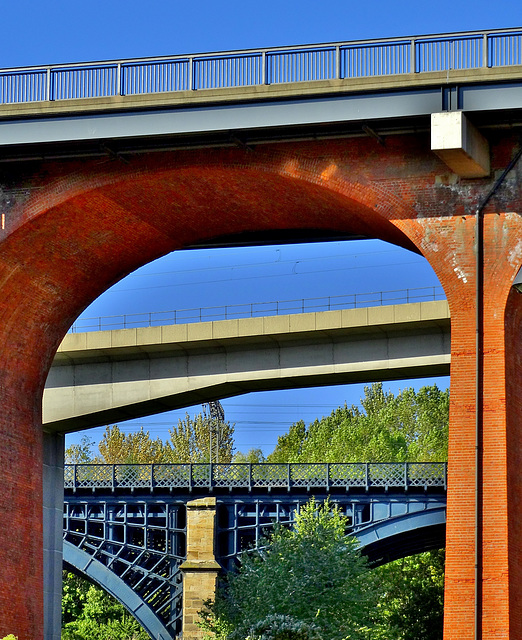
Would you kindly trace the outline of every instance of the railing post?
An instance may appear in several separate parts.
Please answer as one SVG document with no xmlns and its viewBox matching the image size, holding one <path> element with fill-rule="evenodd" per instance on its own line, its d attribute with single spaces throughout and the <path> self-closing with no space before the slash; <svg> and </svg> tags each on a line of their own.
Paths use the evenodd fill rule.
<svg viewBox="0 0 522 640">
<path fill-rule="evenodd" d="M 250 492 L 252 488 L 252 463 L 249 463 L 248 476 L 248 486 Z"/>
<path fill-rule="evenodd" d="M 489 67 L 489 48 L 488 50 L 489 40 L 488 35 L 486 32 L 483 36 L 483 50 L 482 63 L 482 67 L 485 68 Z"/>
<path fill-rule="evenodd" d="M 369 489 L 369 463 L 365 463 L 365 490 L 368 491 Z"/>
<path fill-rule="evenodd" d="M 261 84 L 264 85 L 268 84 L 267 71 L 267 60 L 266 51 L 263 51 L 262 54 L 261 76 Z"/>
<path fill-rule="evenodd" d="M 152 494 L 154 487 L 154 464 L 153 462 L 150 466 L 150 490 Z"/>
<path fill-rule="evenodd" d="M 291 487 L 291 463 L 287 463 L 287 481 L 288 485 L 287 486 L 287 490 L 290 491 Z"/>
<path fill-rule="evenodd" d="M 51 101 L 52 97 L 52 89 L 51 85 L 52 81 L 51 69 L 49 66 L 46 71 L 46 98 L 45 96 L 46 101 Z"/>
<path fill-rule="evenodd" d="M 194 61 L 192 57 L 189 57 L 188 62 L 188 88 L 189 90 L 193 90 L 195 89 L 194 84 L 194 74 L 193 65 Z"/>
<path fill-rule="evenodd" d="M 123 95 L 122 86 L 122 67 L 121 63 L 118 63 L 117 66 L 116 87 L 116 95 Z"/>
<path fill-rule="evenodd" d="M 416 42 L 413 38 L 410 42 L 410 73 L 415 73 L 417 72 L 416 67 Z"/>
<path fill-rule="evenodd" d="M 326 466 L 326 490 L 329 491 L 330 489 L 330 465 L 327 461 Z"/>
<path fill-rule="evenodd" d="M 116 475 L 115 471 L 116 469 L 116 465 L 113 464 L 112 467 L 112 475 L 111 479 L 112 485 L 112 491 L 114 491 L 116 487 Z"/>
<path fill-rule="evenodd" d="M 408 472 L 409 468 L 408 464 L 410 463 L 406 462 L 404 464 L 404 485 L 405 491 L 408 491 L 409 483 Z"/>
<path fill-rule="evenodd" d="M 335 78 L 337 79 L 341 79 L 341 49 L 340 45 L 336 45 L 335 56 L 336 56 L 335 63 L 336 67 L 335 74 Z"/>
</svg>

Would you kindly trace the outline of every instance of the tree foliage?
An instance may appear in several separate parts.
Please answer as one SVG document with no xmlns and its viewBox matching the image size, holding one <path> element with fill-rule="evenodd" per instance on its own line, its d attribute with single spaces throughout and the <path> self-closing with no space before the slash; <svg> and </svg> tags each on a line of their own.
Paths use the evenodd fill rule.
<svg viewBox="0 0 522 640">
<path fill-rule="evenodd" d="M 64 572 L 62 607 L 62 640 L 148 640 L 149 636 L 126 610 L 110 596 L 101 589 L 68 572 Z"/>
<path fill-rule="evenodd" d="M 270 638 L 320 638 L 334 640 L 368 638 L 369 624 L 376 625 L 373 616 L 377 601 L 377 589 L 372 573 L 368 570 L 364 559 L 357 550 L 357 541 L 345 536 L 346 518 L 328 502 L 318 506 L 311 500 L 296 516 L 294 529 L 277 528 L 270 539 L 263 542 L 260 548 L 244 554 L 238 572 L 229 574 L 226 586 L 213 605 L 208 606 L 203 615 L 203 627 L 220 637 L 235 640 Z M 279 618 L 280 635 L 275 635 L 274 628 L 270 631 L 268 623 L 273 616 L 290 617 L 285 621 Z M 305 627 L 310 631 L 308 636 L 304 635 Z"/>
<path fill-rule="evenodd" d="M 177 426 L 170 429 L 170 439 L 166 445 L 168 462 L 179 463 L 205 463 L 210 461 L 211 432 L 212 434 L 212 461 L 215 461 L 216 438 L 217 426 L 219 426 L 219 462 L 228 463 L 232 461 L 234 445 L 234 425 L 221 421 L 217 424 L 211 417 L 199 414 L 193 419 L 187 413 L 185 418 L 179 420 Z"/>
<path fill-rule="evenodd" d="M 447 449 L 449 402 L 449 393 L 434 386 L 424 387 L 417 392 L 410 388 L 403 390 L 397 395 L 384 391 L 381 382 L 365 387 L 365 395 L 361 401 L 362 408 L 353 405 L 338 408 L 329 415 L 306 426 L 301 420 L 291 426 L 287 434 L 280 436 L 275 449 L 268 457 L 268 462 L 370 462 L 443 461 L 447 459 Z"/>
</svg>

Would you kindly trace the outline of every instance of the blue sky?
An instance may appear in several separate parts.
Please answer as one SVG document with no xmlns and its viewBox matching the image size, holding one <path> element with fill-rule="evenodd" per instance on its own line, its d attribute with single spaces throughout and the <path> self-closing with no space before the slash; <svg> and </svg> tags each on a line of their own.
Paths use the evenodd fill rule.
<svg viewBox="0 0 522 640">
<path fill-rule="evenodd" d="M 367 2 L 290 0 L 254 2 L 250 0 L 202 0 L 182 3 L 176 0 L 95 0 L 71 2 L 62 0 L 2 2 L 2 36 L 0 40 L 0 68 L 101 60 L 107 60 L 264 47 L 515 27 L 522 25 L 522 9 L 519 0 L 498 3 L 458 0 L 433 2 L 404 0 Z M 83 316 L 109 315 L 274 300 L 431 286 L 439 283 L 424 259 L 392 246 L 368 241 L 249 249 L 217 250 L 206 252 L 180 252 L 144 267 L 92 304 Z M 254 394 L 222 401 L 228 419 L 236 423 L 236 444 L 241 451 L 257 445 L 270 452 L 279 434 L 300 417 L 308 422 L 345 402 L 358 404 L 363 386 L 341 387 Z M 137 421 L 127 427 L 132 430 L 142 425 L 154 435 L 166 436 L 169 427 L 177 421 L 177 415 L 166 414 Z M 409 385 L 405 382 L 386 385 L 394 391 Z M 69 443 L 80 439 L 77 433 L 67 439 Z M 95 440 L 102 430 L 88 432 Z M 438 385 L 447 386 L 448 379 L 441 379 Z M 430 381 L 415 381 L 416 386 Z M 187 409 L 192 413 L 201 408 Z"/>
</svg>

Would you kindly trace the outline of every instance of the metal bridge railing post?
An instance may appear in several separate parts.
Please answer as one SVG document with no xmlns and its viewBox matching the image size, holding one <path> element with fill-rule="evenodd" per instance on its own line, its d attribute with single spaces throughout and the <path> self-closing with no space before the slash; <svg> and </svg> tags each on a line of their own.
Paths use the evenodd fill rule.
<svg viewBox="0 0 522 640">
<path fill-rule="evenodd" d="M 405 491 L 408 491 L 409 483 L 409 463 L 405 461 L 404 466 L 404 487 Z"/>
<path fill-rule="evenodd" d="M 482 67 L 485 68 L 489 67 L 489 51 L 488 46 L 489 42 L 488 35 L 486 32 L 483 36 Z"/>
<path fill-rule="evenodd" d="M 416 67 L 416 42 L 413 38 L 410 42 L 410 73 L 415 73 L 417 72 Z"/>
<path fill-rule="evenodd" d="M 51 68 L 47 68 L 46 73 L 46 93 L 45 100 L 47 101 L 51 101 L 52 99 L 52 77 Z"/>
<path fill-rule="evenodd" d="M 369 463 L 365 463 L 365 490 L 368 491 L 369 489 Z"/>
<path fill-rule="evenodd" d="M 326 490 L 329 491 L 330 489 L 330 465 L 327 461 L 327 463 L 325 463 L 326 467 Z"/>
<path fill-rule="evenodd" d="M 249 493 L 252 489 L 252 463 L 249 463 L 248 476 L 248 485 Z"/>
<path fill-rule="evenodd" d="M 287 463 L 287 490 L 290 491 L 291 487 L 291 463 Z"/>
</svg>

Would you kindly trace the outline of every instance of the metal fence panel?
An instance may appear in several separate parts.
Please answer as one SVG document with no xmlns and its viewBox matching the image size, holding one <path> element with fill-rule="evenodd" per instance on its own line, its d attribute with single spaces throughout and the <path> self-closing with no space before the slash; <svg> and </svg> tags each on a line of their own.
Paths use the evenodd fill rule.
<svg viewBox="0 0 522 640">
<path fill-rule="evenodd" d="M 272 84 L 332 79 L 336 77 L 336 47 L 314 49 L 277 52 L 267 54 L 267 82 Z"/>
<path fill-rule="evenodd" d="M 65 68 L 52 70 L 52 99 L 58 100 L 114 96 L 118 93 L 117 81 L 118 71 L 117 65 L 82 68 Z"/>
<path fill-rule="evenodd" d="M 488 37 L 488 65 L 492 67 L 518 65 L 522 65 L 522 31 L 521 33 L 493 35 Z"/>
<path fill-rule="evenodd" d="M 201 58 L 195 58 L 193 62 L 193 89 L 207 89 L 245 86 L 262 84 L 262 53 L 240 56 L 229 56 Z"/>
<path fill-rule="evenodd" d="M 0 74 L 0 104 L 5 104 L 22 103 L 45 100 L 47 93 L 47 70 L 38 70 L 29 72 Z"/>
<path fill-rule="evenodd" d="M 189 89 L 189 58 L 174 60 L 122 65 L 121 93 L 125 95 L 132 95 L 167 92 L 180 91 Z"/>
<path fill-rule="evenodd" d="M 341 52 L 341 76 L 345 78 L 353 78 L 410 73 L 411 47 L 411 41 L 377 45 L 357 45 L 342 47 Z"/>
</svg>

